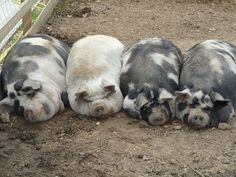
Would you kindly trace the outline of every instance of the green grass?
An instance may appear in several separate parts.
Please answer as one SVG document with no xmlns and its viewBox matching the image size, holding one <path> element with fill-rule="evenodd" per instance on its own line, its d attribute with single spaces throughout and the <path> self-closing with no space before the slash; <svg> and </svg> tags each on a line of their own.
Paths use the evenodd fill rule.
<svg viewBox="0 0 236 177">
<path fill-rule="evenodd" d="M 8 43 L 3 47 L 1 52 L 0 53 L 0 63 L 1 63 L 7 54 L 9 50 L 10 50 L 12 46 L 14 46 L 15 43 L 19 40 L 22 35 L 23 31 L 22 29 L 19 29 L 10 39 Z"/>
<path fill-rule="evenodd" d="M 37 19 L 40 14 L 44 8 L 46 6 L 43 4 L 39 3 L 36 7 L 32 12 L 32 23 L 34 23 Z"/>
</svg>

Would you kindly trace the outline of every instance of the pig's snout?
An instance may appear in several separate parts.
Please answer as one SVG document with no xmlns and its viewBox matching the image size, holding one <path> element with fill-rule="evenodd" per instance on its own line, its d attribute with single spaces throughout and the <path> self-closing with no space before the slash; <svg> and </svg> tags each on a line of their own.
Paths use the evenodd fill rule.
<svg viewBox="0 0 236 177">
<path fill-rule="evenodd" d="M 24 114 L 25 119 L 31 122 L 35 122 L 36 121 L 34 117 L 34 114 L 32 110 L 26 110 L 25 109 Z"/>
<path fill-rule="evenodd" d="M 93 112 L 92 110 L 93 114 L 92 116 L 99 117 L 110 116 L 108 115 L 112 114 L 112 111 L 111 110 L 107 105 L 103 104 L 95 104 L 93 107 Z"/>
<path fill-rule="evenodd" d="M 98 106 L 94 108 L 94 112 L 98 114 L 103 114 L 104 112 L 104 107 L 102 106 Z"/>
<path fill-rule="evenodd" d="M 165 124 L 168 120 L 168 115 L 162 111 L 160 110 L 155 109 L 149 116 L 148 118 L 148 122 L 152 125 L 157 126 Z"/>
<path fill-rule="evenodd" d="M 25 119 L 31 122 L 39 122 L 47 120 L 50 118 L 51 118 L 50 110 L 48 107 L 47 109 L 44 107 L 37 107 L 37 105 L 34 105 L 34 107 L 29 107 L 25 108 L 24 112 L 23 113 Z"/>
<path fill-rule="evenodd" d="M 199 112 L 195 114 L 191 114 L 191 111 L 189 117 L 188 121 L 189 125 L 196 129 L 199 129 L 206 128 L 206 127 L 209 123 L 209 119 L 210 119 L 208 115 L 208 114 L 201 112 Z"/>
<path fill-rule="evenodd" d="M 189 122 L 189 123 L 192 127 L 197 129 L 204 128 L 206 126 L 204 122 L 205 122 L 205 118 L 201 116 L 192 116 L 194 117 L 190 117 Z"/>
</svg>

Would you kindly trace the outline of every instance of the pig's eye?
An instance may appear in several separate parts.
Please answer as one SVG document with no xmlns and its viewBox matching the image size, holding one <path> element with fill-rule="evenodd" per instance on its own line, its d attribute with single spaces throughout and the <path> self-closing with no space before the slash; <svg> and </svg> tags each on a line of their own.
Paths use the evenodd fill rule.
<svg viewBox="0 0 236 177">
<path fill-rule="evenodd" d="M 143 105 L 145 106 L 142 106 L 140 110 L 142 111 L 146 111 L 149 107 L 148 105 Z"/>
<path fill-rule="evenodd" d="M 84 100 L 84 101 L 89 103 L 92 102 L 93 102 L 93 100 L 85 99 Z"/>
<path fill-rule="evenodd" d="M 87 98 L 83 98 L 82 100 L 88 103 L 95 101 L 94 100 Z"/>
<path fill-rule="evenodd" d="M 211 108 L 208 106 L 204 108 L 201 109 L 204 111 L 205 111 L 209 112 Z"/>
<path fill-rule="evenodd" d="M 192 102 L 189 106 L 193 108 L 197 106 L 198 104 L 199 106 L 199 100 L 197 98 L 193 98 Z"/>
<path fill-rule="evenodd" d="M 15 93 L 11 92 L 7 95 L 12 99 L 14 99 L 16 97 Z"/>
<path fill-rule="evenodd" d="M 134 99 L 137 97 L 138 93 L 136 90 L 131 90 L 128 95 L 128 98 L 133 100 Z"/>
<path fill-rule="evenodd" d="M 208 103 L 210 102 L 210 99 L 209 98 L 205 98 L 205 102 Z"/>
<path fill-rule="evenodd" d="M 32 98 L 35 96 L 35 93 L 31 93 L 27 95 L 27 97 Z"/>
</svg>

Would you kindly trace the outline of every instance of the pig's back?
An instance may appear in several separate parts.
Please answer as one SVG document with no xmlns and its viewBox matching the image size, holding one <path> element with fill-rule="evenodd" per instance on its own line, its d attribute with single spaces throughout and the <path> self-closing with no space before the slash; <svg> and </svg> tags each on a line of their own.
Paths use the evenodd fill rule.
<svg viewBox="0 0 236 177">
<path fill-rule="evenodd" d="M 236 78 L 236 47 L 226 42 L 217 40 L 207 40 L 193 47 L 186 53 L 185 58 L 185 62 L 182 69 L 180 76 L 180 85 L 182 90 L 185 87 L 191 88 L 195 91 L 201 89 L 206 92 L 210 92 L 213 90 L 220 93 L 224 98 L 229 98 L 236 107 L 236 86 L 235 82 Z"/>
<path fill-rule="evenodd" d="M 121 88 L 125 93 L 127 83 L 134 83 L 137 87 L 142 88 L 144 84 L 147 84 L 154 88 L 166 88 L 168 91 L 173 92 L 177 89 L 178 85 L 178 78 L 180 62 L 182 61 L 182 55 L 180 51 L 172 42 L 164 40 L 157 38 L 147 39 L 140 42 L 136 44 L 132 47 L 124 54 L 123 59 L 124 64 L 122 68 L 121 83 Z"/>
<path fill-rule="evenodd" d="M 73 46 L 71 50 L 69 58 L 67 64 L 68 69 L 66 74 L 69 75 L 77 79 L 90 78 L 98 77 L 107 73 L 109 73 L 112 75 L 117 75 L 120 71 L 121 66 L 120 57 L 122 53 L 124 47 L 122 43 L 116 39 L 112 37 L 103 35 L 96 35 L 92 36 L 89 36 L 79 40 Z"/>
<path fill-rule="evenodd" d="M 66 61 L 68 57 L 69 48 L 67 46 L 56 39 L 46 35 L 39 35 L 37 34 L 32 36 L 28 36 L 24 38 L 13 47 L 5 58 L 2 69 L 2 74 L 4 85 L 10 84 L 18 80 L 24 80 L 29 78 L 43 82 L 50 82 L 55 85 L 60 85 L 65 82 Z"/>
</svg>

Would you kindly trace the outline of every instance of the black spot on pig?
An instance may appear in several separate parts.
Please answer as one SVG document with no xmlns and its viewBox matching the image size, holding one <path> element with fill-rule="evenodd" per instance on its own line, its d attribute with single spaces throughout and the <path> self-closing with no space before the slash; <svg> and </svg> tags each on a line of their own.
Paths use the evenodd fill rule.
<svg viewBox="0 0 236 177">
<path fill-rule="evenodd" d="M 44 56 L 49 54 L 50 52 L 50 50 L 43 46 L 37 45 L 32 45 L 31 43 L 25 42 L 22 42 L 18 43 L 11 49 L 6 58 L 7 61 L 9 61 L 15 58 L 18 58 L 28 56 Z"/>
<path fill-rule="evenodd" d="M 41 38 L 49 41 L 52 42 L 53 40 L 50 36 L 42 34 L 36 34 L 32 35 L 28 35 L 25 37 L 24 38 L 24 39 L 29 38 Z"/>
<path fill-rule="evenodd" d="M 148 121 L 148 118 L 152 112 L 152 108 L 153 108 L 157 105 L 155 104 L 151 104 L 147 107 L 142 107 L 140 111 L 142 119 L 146 121 Z"/>
<path fill-rule="evenodd" d="M 15 93 L 14 92 L 10 92 L 9 95 L 10 98 L 13 99 L 16 97 Z"/>
<path fill-rule="evenodd" d="M 65 107 L 70 107 L 70 105 L 68 97 L 68 93 L 65 91 L 64 90 L 61 94 L 61 98 L 63 102 Z"/>
<path fill-rule="evenodd" d="M 4 62 L 3 65 L 2 70 L 3 84 L 6 85 L 7 85 L 10 78 L 15 77 L 13 76 L 17 74 L 14 73 L 19 65 L 20 65 L 19 62 L 15 61 L 9 64 L 8 62 Z M 7 61 L 6 59 L 5 61 Z"/>
<path fill-rule="evenodd" d="M 189 114 L 188 113 L 184 115 L 183 120 L 184 123 L 188 124 L 188 120 Z"/>
<path fill-rule="evenodd" d="M 61 60 L 57 58 L 55 58 L 56 63 L 61 67 L 59 68 L 64 68 L 63 64 Z"/>
<path fill-rule="evenodd" d="M 176 70 L 175 69 L 176 66 L 175 66 L 171 64 L 166 61 L 163 61 L 163 65 L 162 63 L 163 66 L 162 67 L 166 69 L 164 70 L 168 70 L 167 71 L 172 73 L 177 76 L 178 76 L 178 74 Z"/>
<path fill-rule="evenodd" d="M 54 47 L 56 51 L 60 56 L 63 60 L 65 64 L 66 65 L 68 57 L 69 51 L 69 47 L 65 44 L 61 44 L 64 46 L 62 47 L 58 46 L 54 46 Z"/>
<path fill-rule="evenodd" d="M 186 103 L 178 103 L 177 105 L 177 109 L 180 113 L 181 112 L 189 105 Z"/>
<path fill-rule="evenodd" d="M 20 80 L 16 82 L 15 81 L 14 88 L 16 91 L 22 90 L 20 89 L 22 88 L 24 81 L 27 79 L 22 79 L 24 80 Z"/>
<path fill-rule="evenodd" d="M 128 98 L 132 100 L 136 98 L 138 95 L 139 94 L 137 90 L 130 90 L 128 94 Z"/>
<path fill-rule="evenodd" d="M 170 53 L 173 53 L 181 64 L 183 56 L 180 50 L 170 41 L 162 39 L 161 38 L 158 42 L 156 41 L 151 42 L 152 40 L 148 43 L 149 42 L 142 44 L 137 44 L 136 43 L 135 48 L 132 49 L 132 46 L 130 49 L 132 53 L 129 60 L 128 59 L 128 63 L 130 63 L 134 60 L 137 55 L 140 55 L 140 57 L 144 58 L 153 53 L 156 53 L 161 54 L 167 57 L 170 57 Z"/>
<path fill-rule="evenodd" d="M 14 109 L 16 113 L 20 105 L 20 103 L 18 99 L 17 99 L 15 100 L 14 101 Z"/>
<path fill-rule="evenodd" d="M 137 83 L 134 85 L 141 86 L 145 84 L 143 83 L 146 83 L 150 85 L 151 87 L 156 88 L 164 88 L 168 91 L 172 93 L 177 89 L 178 85 L 173 83 L 174 81 L 171 82 L 172 84 L 170 84 L 169 79 L 167 75 L 167 70 L 164 68 L 158 65 L 153 65 L 153 63 L 151 62 L 145 64 L 146 67 L 143 67 L 141 63 L 132 65 L 132 66 L 126 73 L 121 75 L 121 88 L 122 92 L 126 92 L 124 91 L 128 89 L 127 83 Z"/>
<path fill-rule="evenodd" d="M 2 74 L 4 85 L 9 84 L 15 81 L 20 80 L 26 80 L 28 78 L 27 73 L 33 72 L 34 71 L 38 69 L 40 67 L 37 64 L 37 63 L 31 61 L 27 61 L 21 64 L 20 63 L 16 61 L 11 62 L 5 61 L 3 65 Z"/>
<path fill-rule="evenodd" d="M 143 59 L 146 58 L 148 58 L 149 55 L 153 53 L 159 53 L 165 55 L 167 58 L 169 54 L 167 53 L 165 48 L 161 47 L 158 43 L 146 43 L 144 44 L 136 44 L 135 48 L 130 51 L 132 52 L 130 57 L 127 63 L 132 63 L 135 59 L 136 61 L 138 56 L 139 57 Z"/>
<path fill-rule="evenodd" d="M 23 63 L 20 65 L 20 68 L 25 68 L 25 73 L 28 73 L 39 69 L 39 67 L 37 63 L 31 61 L 27 61 Z"/>
<path fill-rule="evenodd" d="M 168 81 L 171 89 L 172 88 L 174 90 L 178 90 L 179 86 L 176 82 L 177 81 L 171 80 L 173 79 L 168 79 Z M 172 91 L 172 93 L 173 93 L 173 92 Z"/>
<path fill-rule="evenodd" d="M 45 102 L 43 104 L 42 102 L 43 108 L 46 114 L 49 114 L 50 113 L 50 109 L 49 105 Z"/>
<path fill-rule="evenodd" d="M 177 55 L 177 58 L 180 64 L 183 62 L 183 60 L 182 62 L 183 56 L 181 50 L 172 43 L 171 41 L 165 40 L 162 39 L 163 45 L 168 47 L 166 48 L 168 49 L 175 54 L 176 57 Z"/>
<path fill-rule="evenodd" d="M 34 89 L 32 88 L 34 87 L 28 86 L 21 89 L 22 92 L 27 92 Z"/>
</svg>

